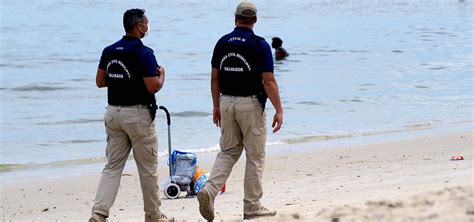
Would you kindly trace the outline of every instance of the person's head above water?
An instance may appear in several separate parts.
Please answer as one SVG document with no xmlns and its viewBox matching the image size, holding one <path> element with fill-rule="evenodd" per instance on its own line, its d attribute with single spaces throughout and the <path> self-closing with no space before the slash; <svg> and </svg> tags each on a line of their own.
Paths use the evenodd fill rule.
<svg viewBox="0 0 474 222">
<path fill-rule="evenodd" d="M 278 37 L 274 37 L 273 39 L 272 37 L 272 48 L 277 48 L 282 47 L 282 45 L 283 41 Z"/>
<path fill-rule="evenodd" d="M 280 60 L 285 58 L 285 57 L 289 56 L 289 55 L 286 50 L 282 47 L 283 41 L 278 37 L 274 37 L 273 39 L 272 37 L 272 42 L 271 47 L 275 49 L 275 56 L 276 60 Z"/>
</svg>

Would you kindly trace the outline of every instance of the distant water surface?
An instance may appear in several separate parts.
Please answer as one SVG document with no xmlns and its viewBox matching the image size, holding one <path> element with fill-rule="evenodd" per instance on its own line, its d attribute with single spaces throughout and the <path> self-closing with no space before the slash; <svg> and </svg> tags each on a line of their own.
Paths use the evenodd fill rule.
<svg viewBox="0 0 474 222">
<path fill-rule="evenodd" d="M 285 111 L 284 128 L 277 134 L 270 134 L 268 138 L 269 145 L 331 139 L 396 131 L 410 130 L 414 127 L 439 126 L 456 122 L 472 123 L 473 117 L 474 56 L 473 1 L 467 1 L 355 0 L 339 1 L 256 1 L 259 17 L 254 31 L 270 42 L 272 37 L 279 36 L 290 55 L 286 60 L 276 62 L 275 70 Z M 178 0 L 126 2 L 122 1 L 1 0 L 0 9 L 0 70 L 1 134 L 0 167 L 68 161 L 77 162 L 101 159 L 105 154 L 105 135 L 102 118 L 106 105 L 106 90 L 95 88 L 95 75 L 100 54 L 103 48 L 119 39 L 123 35 L 122 16 L 125 10 L 133 7 L 146 8 L 152 30 L 143 42 L 154 49 L 159 63 L 166 68 L 166 85 L 157 95 L 158 103 L 167 107 L 172 115 L 172 142 L 174 148 L 199 152 L 217 150 L 219 131 L 212 124 L 212 103 L 210 95 L 210 59 L 214 45 L 218 38 L 234 29 L 233 12 L 238 1 L 190 1 Z M 160 112 L 156 120 L 161 156 L 167 151 L 166 123 L 164 113 Z M 274 112 L 270 104 L 267 109 L 269 128 Z"/>
</svg>

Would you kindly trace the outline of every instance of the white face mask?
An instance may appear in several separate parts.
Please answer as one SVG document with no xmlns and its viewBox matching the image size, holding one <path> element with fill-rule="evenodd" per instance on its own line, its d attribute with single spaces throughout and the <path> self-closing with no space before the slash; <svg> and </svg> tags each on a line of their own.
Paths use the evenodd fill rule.
<svg viewBox="0 0 474 222">
<path fill-rule="evenodd" d="M 151 25 L 147 24 L 147 31 L 145 32 L 143 32 L 143 34 L 142 38 L 147 36 L 150 30 L 150 26 Z"/>
<path fill-rule="evenodd" d="M 146 37 L 150 31 L 151 28 L 149 24 L 147 24 L 147 28 L 148 28 L 146 32 L 144 33 L 145 35 L 144 36 Z"/>
</svg>

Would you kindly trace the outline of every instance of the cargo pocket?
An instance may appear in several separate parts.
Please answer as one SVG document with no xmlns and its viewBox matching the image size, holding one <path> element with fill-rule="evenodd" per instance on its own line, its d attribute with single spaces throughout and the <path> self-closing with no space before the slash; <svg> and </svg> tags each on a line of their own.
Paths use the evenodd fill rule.
<svg viewBox="0 0 474 222">
<path fill-rule="evenodd" d="M 142 141 L 143 145 L 147 152 L 148 153 L 152 156 L 155 157 L 157 156 L 157 148 L 158 150 L 157 140 L 156 136 L 145 136 Z"/>
<path fill-rule="evenodd" d="M 255 136 L 259 136 L 263 134 L 265 132 L 265 128 L 263 127 L 254 127 L 252 130 L 252 134 Z"/>
<path fill-rule="evenodd" d="M 113 134 L 112 126 L 113 116 L 107 113 L 104 116 L 103 121 L 104 119 L 104 124 L 106 132 L 106 141 L 108 142 L 110 138 L 111 134 L 112 136 Z"/>
<path fill-rule="evenodd" d="M 113 119 L 113 116 L 107 113 L 106 113 L 103 118 L 103 120 L 106 128 L 112 121 Z"/>
</svg>

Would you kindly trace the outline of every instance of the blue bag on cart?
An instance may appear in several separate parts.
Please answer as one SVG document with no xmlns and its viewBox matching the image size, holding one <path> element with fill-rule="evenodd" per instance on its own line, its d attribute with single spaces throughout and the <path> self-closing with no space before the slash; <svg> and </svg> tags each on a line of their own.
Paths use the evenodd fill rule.
<svg viewBox="0 0 474 222">
<path fill-rule="evenodd" d="M 169 158 L 170 158 L 170 162 L 172 169 L 172 181 L 180 185 L 188 186 L 192 181 L 196 169 L 197 159 L 195 154 L 191 152 L 186 152 L 174 150 Z"/>
</svg>

